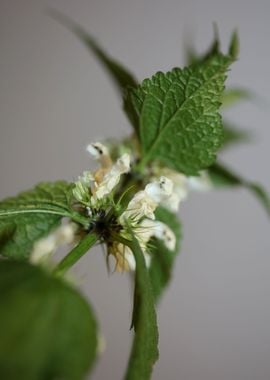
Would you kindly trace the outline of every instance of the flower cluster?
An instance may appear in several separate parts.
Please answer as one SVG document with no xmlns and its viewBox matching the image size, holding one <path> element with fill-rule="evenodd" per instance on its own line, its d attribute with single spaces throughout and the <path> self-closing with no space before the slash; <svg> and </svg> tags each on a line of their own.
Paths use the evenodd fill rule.
<svg viewBox="0 0 270 380">
<path fill-rule="evenodd" d="M 173 212 L 177 211 L 181 202 L 186 198 L 190 190 L 195 189 L 203 190 L 208 189 L 210 183 L 206 174 L 202 173 L 200 177 L 188 177 L 171 169 L 155 165 L 149 169 L 152 173 L 148 175 L 150 182 L 145 185 L 144 189 L 140 190 L 133 195 L 127 204 L 121 202 L 122 197 L 116 201 L 116 194 L 125 194 L 129 185 L 121 186 L 121 176 L 128 173 L 132 179 L 135 171 L 131 167 L 131 159 L 130 154 L 126 152 L 114 161 L 111 156 L 108 148 L 98 142 L 87 145 L 87 152 L 99 163 L 99 167 L 94 171 L 85 171 L 74 184 L 73 193 L 74 198 L 89 218 L 89 229 L 93 229 L 100 236 L 100 241 L 106 243 L 109 255 L 113 256 L 116 262 L 115 269 L 119 271 L 134 270 L 136 265 L 134 256 L 130 248 L 121 241 L 133 239 L 130 230 L 136 238 L 144 254 L 146 265 L 150 266 L 151 256 L 149 252 L 149 241 L 153 238 L 160 239 L 169 251 L 174 251 L 176 247 L 176 238 L 172 230 L 165 224 L 155 219 L 155 211 L 158 206 L 162 206 Z M 43 262 L 45 257 L 50 257 L 59 245 L 75 242 L 75 229 L 74 224 L 70 223 L 57 229 L 47 237 L 40 240 L 35 244 L 31 257 L 32 262 Z M 117 236 L 122 238 L 117 240 Z"/>
<path fill-rule="evenodd" d="M 153 237 L 163 240 L 166 247 L 170 250 L 174 250 L 176 242 L 174 234 L 168 226 L 161 222 L 155 220 L 155 209 L 163 202 L 168 202 L 173 193 L 173 182 L 164 176 L 157 179 L 146 185 L 145 189 L 136 193 L 125 208 L 118 212 L 114 199 L 114 193 L 122 175 L 130 172 L 130 158 L 129 154 L 125 153 L 113 163 L 108 150 L 105 146 L 100 143 L 89 144 L 87 150 L 93 158 L 99 162 L 100 166 L 95 172 L 85 172 L 78 180 L 75 184 L 73 192 L 75 199 L 86 207 L 89 216 L 98 215 L 105 215 L 109 205 L 114 208 L 115 214 L 114 225 L 117 225 L 117 229 L 120 236 L 128 240 L 131 239 L 129 229 L 131 228 L 134 234 L 137 239 L 144 254 L 147 265 L 151 262 L 147 247 L 149 240 Z M 110 235 L 110 222 L 108 220 L 108 232 L 105 241 L 108 247 L 108 253 L 116 259 L 116 271 L 135 270 L 135 259 L 129 247 L 115 239 L 109 239 Z"/>
</svg>

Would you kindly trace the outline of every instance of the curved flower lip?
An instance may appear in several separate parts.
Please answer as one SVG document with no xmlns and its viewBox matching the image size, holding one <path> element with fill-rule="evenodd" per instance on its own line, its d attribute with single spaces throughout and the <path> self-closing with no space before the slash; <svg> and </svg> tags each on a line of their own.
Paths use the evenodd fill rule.
<svg viewBox="0 0 270 380">
<path fill-rule="evenodd" d="M 158 203 L 162 202 L 162 200 L 164 200 L 169 197 L 172 193 L 173 189 L 173 182 L 168 178 L 162 175 L 159 179 L 152 182 L 147 185 L 146 184 L 145 190 L 146 194 Z"/>
<path fill-rule="evenodd" d="M 93 158 L 97 160 L 100 159 L 101 156 L 108 156 L 109 154 L 108 148 L 102 144 L 98 142 L 94 142 L 96 143 L 90 143 L 86 148 L 87 151 L 92 157 Z"/>
<path fill-rule="evenodd" d="M 107 147 L 97 141 L 96 143 L 92 143 L 87 146 L 87 150 L 94 159 L 99 161 L 101 167 L 92 173 L 88 171 L 84 172 L 78 179 L 73 190 L 73 195 L 77 201 L 89 207 L 96 205 L 97 201 L 102 201 L 102 199 L 110 195 L 114 188 L 116 187 L 120 180 L 121 175 L 130 171 L 130 158 L 129 154 L 125 153 L 113 164 Z"/>
<path fill-rule="evenodd" d="M 159 179 L 152 182 L 145 186 L 145 192 L 154 200 L 158 203 L 172 195 L 173 189 L 173 182 L 168 178 L 162 175 Z"/>
<path fill-rule="evenodd" d="M 100 163 L 103 169 L 104 168 L 109 169 L 112 165 L 112 161 L 110 156 L 108 148 L 104 145 L 98 142 L 94 142 L 96 143 L 90 143 L 86 148 L 87 152 L 92 156 L 92 158 L 100 162 Z"/>
<path fill-rule="evenodd" d="M 181 203 L 186 199 L 190 191 L 206 191 L 211 189 L 212 187 L 211 181 L 206 171 L 201 171 L 198 176 L 187 176 L 174 170 L 167 167 L 162 167 L 154 166 L 153 169 L 154 174 L 153 181 L 155 182 L 160 181 L 158 179 L 158 175 L 162 175 L 160 178 L 164 177 L 171 181 L 172 187 L 171 195 L 164 199 L 159 199 L 161 205 L 173 212 L 177 212 Z M 150 191 L 155 192 L 154 186 L 150 186 Z M 166 188 L 170 189 L 169 187 Z"/>
<path fill-rule="evenodd" d="M 136 237 L 138 234 L 138 240 L 143 240 L 145 244 L 146 243 L 150 240 L 151 237 L 155 237 L 160 240 L 162 240 L 164 244 L 169 250 L 174 251 L 176 247 L 176 238 L 174 233 L 170 228 L 170 227 L 165 224 L 161 221 L 155 220 L 144 219 L 140 224 L 137 231 L 135 233 Z"/>
<path fill-rule="evenodd" d="M 122 214 L 120 217 L 120 222 L 123 223 L 127 220 L 130 220 L 131 224 L 137 223 L 144 217 L 151 219 L 155 219 L 154 212 L 160 202 L 167 200 L 171 196 L 172 192 L 173 185 L 172 181 L 163 176 L 157 180 L 153 181 L 146 185 L 145 189 L 138 192 L 134 196 L 129 203 L 126 210 Z"/>
<path fill-rule="evenodd" d="M 139 221 L 143 218 L 146 217 L 150 219 L 154 219 L 155 217 L 154 212 L 158 204 L 150 197 L 148 196 L 146 192 L 142 190 L 135 194 L 134 196 L 129 203 L 126 210 L 121 214 L 120 219 L 120 223 L 124 223 L 129 220 L 131 224 L 137 223 Z"/>
<path fill-rule="evenodd" d="M 119 183 L 121 175 L 129 172 L 130 170 L 130 156 L 127 154 L 122 155 L 117 161 L 105 175 L 99 183 L 96 182 L 95 187 L 94 197 L 98 199 L 101 199 L 107 195 L 111 193 L 111 192 L 116 186 Z"/>
</svg>

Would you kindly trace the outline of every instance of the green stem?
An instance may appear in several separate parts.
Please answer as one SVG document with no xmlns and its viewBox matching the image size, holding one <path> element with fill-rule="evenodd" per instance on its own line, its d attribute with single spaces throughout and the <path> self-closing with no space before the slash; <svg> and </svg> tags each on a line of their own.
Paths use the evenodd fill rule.
<svg viewBox="0 0 270 380">
<path fill-rule="evenodd" d="M 98 236 L 94 233 L 89 233 L 79 242 L 77 246 L 72 249 L 58 264 L 54 270 L 54 274 L 58 276 L 58 275 L 62 275 L 74 265 L 98 240 Z"/>
</svg>

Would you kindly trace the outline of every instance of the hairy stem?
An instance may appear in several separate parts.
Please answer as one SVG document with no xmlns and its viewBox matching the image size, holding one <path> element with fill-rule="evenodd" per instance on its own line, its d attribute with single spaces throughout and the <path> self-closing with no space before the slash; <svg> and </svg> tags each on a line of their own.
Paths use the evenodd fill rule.
<svg viewBox="0 0 270 380">
<path fill-rule="evenodd" d="M 72 267 L 90 248 L 94 246 L 98 239 L 98 236 L 94 233 L 92 232 L 88 234 L 78 243 L 78 245 L 71 250 L 63 259 L 59 262 L 54 271 L 54 274 L 58 276 L 62 275 Z"/>
</svg>

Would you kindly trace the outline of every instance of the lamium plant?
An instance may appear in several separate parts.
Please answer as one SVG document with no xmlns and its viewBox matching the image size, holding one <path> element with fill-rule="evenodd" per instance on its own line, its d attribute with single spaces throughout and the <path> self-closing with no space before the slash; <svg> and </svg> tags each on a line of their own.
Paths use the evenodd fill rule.
<svg viewBox="0 0 270 380">
<path fill-rule="evenodd" d="M 96 163 L 95 171 L 83 171 L 74 184 L 63 181 L 41 183 L 32 189 L 0 202 L 0 326 L 0 378 L 11 380 L 85 379 L 94 364 L 100 349 L 100 334 L 93 310 L 67 275 L 72 266 L 95 245 L 104 245 L 106 252 L 109 271 L 117 272 L 129 271 L 134 282 L 134 304 L 131 324 L 134 336 L 129 361 L 123 378 L 127 380 L 150 380 L 153 367 L 158 358 L 158 330 L 156 312 L 158 302 L 169 283 L 181 242 L 181 224 L 178 218 L 179 207 L 191 191 L 203 191 L 224 186 L 244 186 L 255 195 L 269 214 L 270 205 L 267 193 L 257 184 L 245 180 L 216 160 L 217 153 L 228 145 L 247 137 L 221 119 L 220 110 L 224 107 L 249 97 L 249 92 L 239 88 L 225 89 L 225 82 L 229 68 L 238 57 L 238 40 L 236 32 L 232 35 L 227 53 L 221 53 L 217 36 L 204 56 L 189 53 L 188 67 L 175 68 L 166 73 L 160 72 L 140 82 L 125 68 L 112 58 L 80 27 L 57 12 L 52 12 L 52 16 L 73 31 L 103 66 L 113 80 L 123 99 L 123 109 L 131 124 L 132 134 L 120 141 L 110 140 L 88 142 L 87 153 Z M 71 250 L 60 260 L 54 257 L 60 245 L 68 245 Z"/>
</svg>

